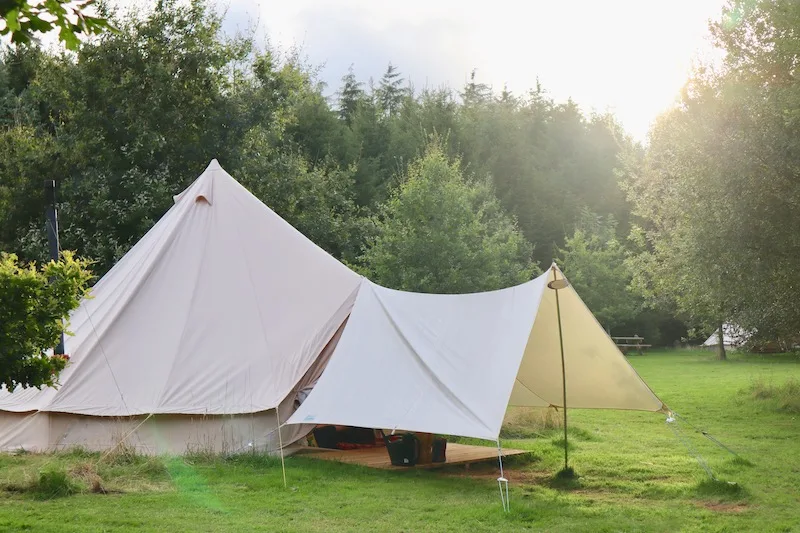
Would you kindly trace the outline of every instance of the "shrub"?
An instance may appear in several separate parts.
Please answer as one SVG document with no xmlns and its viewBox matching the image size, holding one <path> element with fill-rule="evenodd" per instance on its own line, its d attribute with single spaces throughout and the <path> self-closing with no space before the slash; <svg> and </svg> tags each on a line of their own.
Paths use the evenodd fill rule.
<svg viewBox="0 0 800 533">
<path fill-rule="evenodd" d="M 27 265 L 18 263 L 16 255 L 0 252 L 0 313 L 0 382 L 10 393 L 17 387 L 39 387 L 56 385 L 59 374 L 67 364 L 68 356 L 48 356 L 47 352 L 58 344 L 61 334 L 65 332 L 65 320 L 88 292 L 88 285 L 91 275 L 87 269 L 89 262 L 77 259 L 69 252 L 64 252 L 61 261 L 51 261 L 38 270 L 34 264 Z"/>
</svg>

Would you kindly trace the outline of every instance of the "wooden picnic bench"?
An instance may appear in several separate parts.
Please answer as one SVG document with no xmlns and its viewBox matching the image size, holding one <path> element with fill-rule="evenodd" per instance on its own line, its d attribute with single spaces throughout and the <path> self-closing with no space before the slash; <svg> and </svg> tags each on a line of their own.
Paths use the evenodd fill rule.
<svg viewBox="0 0 800 533">
<path fill-rule="evenodd" d="M 651 344 L 644 344 L 644 338 L 637 335 L 630 337 L 611 337 L 614 341 L 617 347 L 624 353 L 630 350 L 636 350 L 639 355 L 643 355 L 643 348 L 651 348 Z"/>
</svg>

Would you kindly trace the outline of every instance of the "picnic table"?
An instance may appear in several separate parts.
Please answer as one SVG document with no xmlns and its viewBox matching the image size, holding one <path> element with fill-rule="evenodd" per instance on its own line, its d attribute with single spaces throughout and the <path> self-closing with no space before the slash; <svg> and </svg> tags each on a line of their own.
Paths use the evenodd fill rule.
<svg viewBox="0 0 800 533">
<path fill-rule="evenodd" d="M 644 338 L 637 335 L 630 337 L 611 337 L 619 349 L 624 353 L 630 350 L 636 350 L 639 355 L 643 355 L 643 349 L 651 347 L 651 345 L 644 343 Z"/>
</svg>

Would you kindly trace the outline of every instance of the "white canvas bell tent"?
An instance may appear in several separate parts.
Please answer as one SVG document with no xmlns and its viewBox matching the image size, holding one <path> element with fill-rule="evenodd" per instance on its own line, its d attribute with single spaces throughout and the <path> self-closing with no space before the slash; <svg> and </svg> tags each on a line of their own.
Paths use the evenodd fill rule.
<svg viewBox="0 0 800 533">
<path fill-rule="evenodd" d="M 361 278 L 294 229 L 229 176 L 215 160 L 192 185 L 175 198 L 174 206 L 94 287 L 91 294 L 71 316 L 72 336 L 66 337 L 66 351 L 71 358 L 57 388 L 0 390 L 0 449 L 50 450 L 79 445 L 94 450 L 110 449 L 123 439 L 143 453 L 183 453 L 194 448 L 223 452 L 249 448 L 277 449 L 279 437 L 275 428 L 291 414 L 296 391 L 312 384 L 319 375 L 351 309 Z M 298 426 L 293 432 L 283 431 L 284 446 L 310 430 Z"/>
<path fill-rule="evenodd" d="M 667 408 L 640 378 L 570 285 L 557 291 L 547 283 L 564 277 L 555 265 L 547 272 L 526 284 L 486 293 L 454 295 L 418 294 L 387 289 L 363 279 L 350 319 L 326 368 L 313 390 L 287 423 L 292 424 L 331 424 L 436 433 L 497 440 L 507 406 L 564 407 L 564 382 L 567 408 L 598 408 L 663 411 Z M 559 307 L 565 357 L 562 364 L 559 330 Z"/>
</svg>

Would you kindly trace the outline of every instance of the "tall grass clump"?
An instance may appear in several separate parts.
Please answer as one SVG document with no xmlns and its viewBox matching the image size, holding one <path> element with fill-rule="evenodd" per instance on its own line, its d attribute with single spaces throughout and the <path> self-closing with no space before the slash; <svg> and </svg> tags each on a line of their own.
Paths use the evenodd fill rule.
<svg viewBox="0 0 800 533">
<path fill-rule="evenodd" d="M 750 385 L 749 392 L 752 398 L 756 400 L 773 402 L 779 411 L 794 413 L 800 413 L 800 381 L 794 378 L 790 378 L 785 382 L 781 384 L 776 384 L 759 378 L 752 381 Z"/>
<path fill-rule="evenodd" d="M 563 419 L 561 413 L 552 408 L 511 408 L 506 415 L 500 435 L 502 438 L 513 439 L 524 439 L 540 437 L 551 434 L 554 430 L 563 428 Z"/>
<path fill-rule="evenodd" d="M 59 468 L 49 468 L 39 472 L 39 475 L 27 484 L 22 486 L 9 486 L 5 489 L 15 492 L 29 494 L 36 499 L 42 500 L 46 500 L 70 496 L 79 492 L 80 488 L 74 481 L 66 470 Z"/>
</svg>

